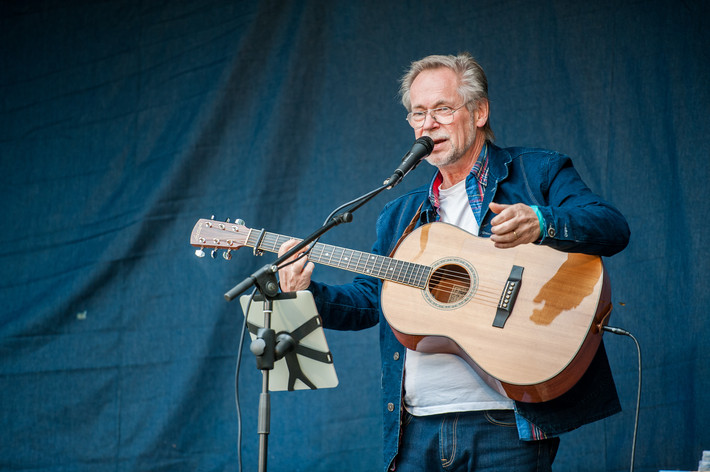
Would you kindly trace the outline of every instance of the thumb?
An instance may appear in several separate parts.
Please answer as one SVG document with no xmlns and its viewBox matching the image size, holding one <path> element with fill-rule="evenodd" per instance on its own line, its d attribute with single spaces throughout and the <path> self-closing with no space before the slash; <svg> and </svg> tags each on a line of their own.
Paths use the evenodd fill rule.
<svg viewBox="0 0 710 472">
<path fill-rule="evenodd" d="M 506 205 L 493 202 L 492 201 L 489 205 L 489 209 L 494 213 L 499 214 L 506 208 L 510 206 L 511 205 Z"/>
</svg>

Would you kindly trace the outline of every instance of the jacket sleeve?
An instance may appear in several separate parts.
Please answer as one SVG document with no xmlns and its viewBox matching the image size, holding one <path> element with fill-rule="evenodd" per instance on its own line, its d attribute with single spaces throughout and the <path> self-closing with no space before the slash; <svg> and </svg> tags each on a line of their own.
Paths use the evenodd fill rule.
<svg viewBox="0 0 710 472">
<path fill-rule="evenodd" d="M 360 330 L 374 326 L 379 322 L 380 310 L 379 298 L 381 286 L 381 280 L 370 276 L 359 275 L 354 278 L 352 283 L 340 285 L 333 285 L 312 281 L 308 289 L 314 294 L 314 299 L 325 328 L 340 330 Z M 386 232 L 380 224 L 384 217 L 382 213 L 378 219 L 377 230 L 377 239 L 372 248 L 372 253 L 381 254 Z"/>
<path fill-rule="evenodd" d="M 570 159 L 566 156 L 557 154 L 539 160 L 539 165 L 544 166 L 539 174 L 547 176 L 542 181 L 542 191 L 545 198 L 545 204 L 537 206 L 544 220 L 544 231 L 540 243 L 567 252 L 577 252 L 605 256 L 611 256 L 623 250 L 629 242 L 630 230 L 627 221 L 616 208 L 589 189 L 574 168 Z"/>
<path fill-rule="evenodd" d="M 379 320 L 379 280 L 371 277 L 357 276 L 352 283 L 341 285 L 330 285 L 318 282 L 312 281 L 308 290 L 314 294 L 314 299 L 325 328 L 340 330 L 357 330 L 369 328 L 377 324 Z"/>
</svg>

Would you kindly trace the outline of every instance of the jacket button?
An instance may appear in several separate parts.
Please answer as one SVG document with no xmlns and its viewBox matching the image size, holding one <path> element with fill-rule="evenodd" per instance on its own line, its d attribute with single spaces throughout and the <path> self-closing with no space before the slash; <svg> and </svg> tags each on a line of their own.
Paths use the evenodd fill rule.
<svg viewBox="0 0 710 472">
<path fill-rule="evenodd" d="M 395 352 L 393 356 L 393 358 L 396 362 L 397 361 L 400 359 L 400 355 L 399 352 Z"/>
<path fill-rule="evenodd" d="M 554 237 L 556 233 L 555 229 L 552 227 L 551 226 L 548 230 L 548 236 L 550 237 Z"/>
<path fill-rule="evenodd" d="M 389 412 L 393 412 L 394 410 L 394 404 L 390 402 L 390 403 L 387 404 L 387 408 Z"/>
</svg>

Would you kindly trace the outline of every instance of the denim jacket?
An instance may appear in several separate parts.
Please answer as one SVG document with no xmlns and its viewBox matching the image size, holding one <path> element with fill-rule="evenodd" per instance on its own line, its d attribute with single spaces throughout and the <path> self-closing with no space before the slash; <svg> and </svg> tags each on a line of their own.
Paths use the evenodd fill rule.
<svg viewBox="0 0 710 472">
<path fill-rule="evenodd" d="M 491 201 L 503 204 L 523 203 L 537 206 L 543 218 L 545 231 L 538 243 L 563 251 L 610 256 L 624 249 L 628 243 L 630 232 L 626 221 L 619 211 L 590 190 L 582 181 L 568 157 L 552 151 L 523 148 L 500 148 L 490 143 L 488 184 L 483 197 L 483 215 L 478 236 L 487 237 L 491 235 L 491 220 L 495 215 L 487 208 Z M 382 366 L 382 395 L 384 471 L 388 468 L 397 453 L 400 425 L 405 348 L 395 338 L 379 307 L 381 280 L 358 275 L 351 284 L 335 286 L 313 281 L 310 286 L 325 328 L 344 330 L 360 330 L 380 324 L 380 346 Z M 541 403 L 515 403 L 518 423 L 523 419 L 532 423 L 546 435 L 553 436 L 606 417 L 621 410 L 603 342 L 588 370 L 574 387 L 556 399 Z M 423 186 L 387 203 L 377 220 L 377 239 L 372 248 L 372 253 L 389 256 L 421 204 L 417 226 L 436 221 L 437 215 L 428 198 L 429 186 Z"/>
</svg>

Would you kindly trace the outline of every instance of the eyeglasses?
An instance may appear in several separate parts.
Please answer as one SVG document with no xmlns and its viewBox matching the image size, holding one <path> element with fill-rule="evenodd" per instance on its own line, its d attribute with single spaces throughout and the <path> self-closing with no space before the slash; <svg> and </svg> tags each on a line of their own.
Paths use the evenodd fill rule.
<svg viewBox="0 0 710 472">
<path fill-rule="evenodd" d="M 466 105 L 467 103 L 464 104 L 454 109 L 448 107 L 444 107 L 423 111 L 417 111 L 408 113 L 406 118 L 412 128 L 419 129 L 423 127 L 428 113 L 437 123 L 446 125 L 452 123 L 454 119 L 454 113 Z"/>
</svg>

